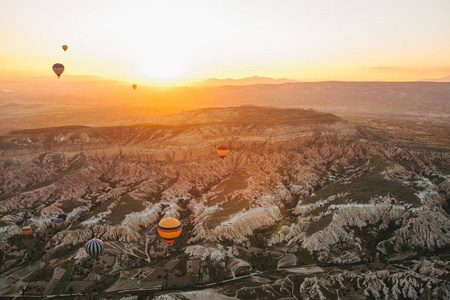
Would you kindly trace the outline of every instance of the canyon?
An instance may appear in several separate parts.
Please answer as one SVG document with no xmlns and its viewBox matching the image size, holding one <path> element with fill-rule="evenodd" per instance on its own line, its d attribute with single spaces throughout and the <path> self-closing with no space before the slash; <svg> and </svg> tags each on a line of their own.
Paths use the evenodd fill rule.
<svg viewBox="0 0 450 300">
<path fill-rule="evenodd" d="M 169 116 L 165 122 L 115 126 L 71 126 L 14 130 L 0 137 L 0 296 L 35 295 L 98 295 L 104 298 L 136 297 L 140 299 L 351 299 L 450 299 L 450 243 L 450 155 L 447 149 L 411 143 L 391 132 L 311 109 L 248 106 L 199 109 Z M 182 235 L 169 247 L 158 235 L 152 242 L 144 236 L 164 217 L 176 217 L 183 223 Z M 84 245 L 91 238 L 103 239 L 106 248 L 97 262 L 84 254 Z M 227 145 L 231 150 L 223 160 L 215 153 L 218 145 Z M 29 237 L 22 236 L 20 228 L 29 224 L 35 232 Z M 285 225 L 291 228 L 285 236 L 279 230 Z M 53 223 L 57 217 L 65 222 L 58 226 Z"/>
</svg>

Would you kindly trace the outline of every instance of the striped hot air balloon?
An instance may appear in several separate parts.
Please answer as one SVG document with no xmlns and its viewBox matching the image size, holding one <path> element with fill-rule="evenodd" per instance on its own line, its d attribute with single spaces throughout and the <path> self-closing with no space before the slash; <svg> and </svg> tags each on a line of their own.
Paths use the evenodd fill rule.
<svg viewBox="0 0 450 300">
<path fill-rule="evenodd" d="M 182 226 L 180 221 L 174 218 L 163 218 L 159 223 L 157 227 L 159 229 L 157 229 L 159 234 L 167 244 L 172 244 L 177 238 L 181 233 L 182 229 Z"/>
<path fill-rule="evenodd" d="M 60 77 L 60 76 L 64 71 L 64 65 L 60 64 L 61 63 L 57 63 L 55 64 L 54 64 L 52 68 L 53 68 L 53 70 L 58 77 L 59 79 Z"/>
<path fill-rule="evenodd" d="M 218 154 L 222 159 L 226 157 L 229 151 L 229 148 L 226 146 L 222 145 L 218 147 L 217 148 L 217 152 Z"/>
<path fill-rule="evenodd" d="M 22 230 L 21 228 L 22 234 L 27 236 L 31 234 L 33 230 L 31 227 L 32 226 L 30 226 L 26 225 L 28 226 L 23 226 Z"/>
<path fill-rule="evenodd" d="M 98 256 L 100 256 L 104 248 L 104 244 L 101 240 L 97 239 L 93 239 L 89 241 L 88 241 L 85 247 L 86 253 L 90 256 L 95 259 L 97 259 Z"/>
</svg>

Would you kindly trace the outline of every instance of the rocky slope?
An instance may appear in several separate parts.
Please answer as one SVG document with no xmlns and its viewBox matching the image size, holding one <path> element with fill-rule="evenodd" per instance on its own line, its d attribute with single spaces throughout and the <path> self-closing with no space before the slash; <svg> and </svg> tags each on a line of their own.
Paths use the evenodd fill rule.
<svg viewBox="0 0 450 300">
<path fill-rule="evenodd" d="M 363 298 L 416 299 L 437 295 L 448 298 L 448 251 L 450 244 L 449 206 L 450 202 L 449 153 L 405 147 L 391 135 L 354 125 L 333 115 L 308 110 L 249 107 L 206 109 L 185 113 L 178 124 L 154 125 L 150 124 L 104 128 L 78 127 L 53 128 L 16 132 L 0 137 L 0 272 L 0 295 L 17 295 L 23 290 L 29 294 L 83 293 L 99 293 L 114 298 L 118 291 L 144 289 L 152 293 L 159 290 L 201 285 L 230 279 L 230 291 L 218 289 L 212 292 L 241 299 L 293 297 L 308 295 L 312 299 L 343 299 L 357 295 Z M 170 248 L 157 237 L 153 242 L 144 236 L 163 216 L 177 217 L 183 222 L 183 233 Z M 102 239 L 107 246 L 99 262 L 90 261 L 83 252 L 85 242 L 94 237 Z M 222 161 L 215 152 L 215 147 L 222 144 L 230 146 L 230 154 Z M 30 238 L 21 236 L 20 229 L 25 223 L 36 229 Z M 294 269 L 304 265 L 312 265 L 313 274 L 305 274 Z M 363 270 L 361 266 L 372 263 L 380 264 L 380 270 Z M 169 296 L 184 299 L 200 299 L 189 293 Z M 59 281 L 52 283 L 52 273 L 65 272 Z M 282 225 L 291 226 L 287 236 L 279 232 Z M 65 222 L 57 227 L 52 221 L 59 216 Z M 23 274 L 13 287 L 9 283 L 18 274 Z M 33 267 L 43 262 L 48 263 L 45 269 Z M 255 282 L 266 283 L 262 288 L 253 288 Z M 318 265 L 324 272 L 314 273 Z M 243 289 L 234 288 L 233 284 L 247 287 Z"/>
</svg>

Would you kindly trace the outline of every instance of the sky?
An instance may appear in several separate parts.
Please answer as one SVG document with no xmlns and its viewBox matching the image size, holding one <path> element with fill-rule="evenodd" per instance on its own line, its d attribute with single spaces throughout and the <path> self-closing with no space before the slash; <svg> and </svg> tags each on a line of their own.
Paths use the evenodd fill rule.
<svg viewBox="0 0 450 300">
<path fill-rule="evenodd" d="M 288 78 L 303 81 L 343 80 L 350 81 L 409 81 L 450 76 L 450 0 L 444 0 L 251 0 L 69 0 L 0 0 L 0 77 L 53 76 L 51 65 L 62 62 L 65 66 L 64 75 L 92 75 L 133 82 L 158 83 L 182 83 L 209 78 L 239 78 L 251 76 L 265 76 L 275 78 Z M 70 48 L 65 52 L 60 47 L 66 43 Z"/>
</svg>

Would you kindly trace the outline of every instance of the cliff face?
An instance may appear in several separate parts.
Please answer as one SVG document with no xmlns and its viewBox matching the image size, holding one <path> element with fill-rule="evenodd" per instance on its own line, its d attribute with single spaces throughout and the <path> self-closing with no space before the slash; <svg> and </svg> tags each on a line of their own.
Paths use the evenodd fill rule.
<svg viewBox="0 0 450 300">
<path fill-rule="evenodd" d="M 202 261 L 199 273 L 183 280 L 197 283 L 216 280 L 225 274 L 246 274 L 250 271 L 311 263 L 348 265 L 376 261 L 386 262 L 405 253 L 428 254 L 445 252 L 450 245 L 450 224 L 448 213 L 450 179 L 445 170 L 450 170 L 448 153 L 428 152 L 401 147 L 394 137 L 353 125 L 332 115 L 312 111 L 257 108 L 253 107 L 206 111 L 187 115 L 183 120 L 189 124 L 167 125 L 140 125 L 123 127 L 39 130 L 0 137 L 0 249 L 6 254 L 1 257 L 0 271 L 12 268 L 22 260 L 20 249 L 40 249 L 39 253 L 25 256 L 31 263 L 40 259 L 57 263 L 74 257 L 86 241 L 94 237 L 103 239 L 115 270 L 141 266 L 141 262 L 185 253 L 189 259 Z M 350 277 L 364 287 L 363 295 L 417 295 L 423 292 L 413 275 L 406 286 L 399 272 L 350 274 L 344 272 L 325 283 L 328 279 L 312 277 L 296 287 L 300 293 L 315 293 L 321 298 L 320 290 L 334 288 Z M 157 223 L 163 216 L 179 218 L 184 226 L 181 237 L 169 248 L 158 237 L 152 242 L 145 238 L 145 232 L 155 229 Z M 21 236 L 20 227 L 26 224 L 34 228 L 33 238 L 26 242 Z M 225 159 L 219 159 L 214 149 L 221 144 L 227 145 L 231 151 Z M 77 258 L 78 278 L 83 276 L 87 258 Z M 278 231 L 284 225 L 290 226 L 290 232 L 284 235 Z M 65 222 L 57 226 L 52 222 L 60 216 Z M 371 277 L 381 278 L 386 286 L 373 281 Z M 434 288 L 442 288 L 442 283 L 433 283 Z M 106 267 L 97 274 L 109 274 Z"/>
<path fill-rule="evenodd" d="M 352 272 L 344 272 L 331 276 L 316 276 L 308 278 L 301 284 L 299 290 L 300 294 L 316 299 L 327 299 L 341 295 L 351 297 L 356 295 L 355 290 L 361 290 L 364 297 L 378 299 L 419 299 L 424 296 L 434 299 L 447 299 L 450 295 L 450 284 L 435 277 L 447 272 L 442 269 L 436 269 L 433 263 L 427 260 L 422 261 L 416 261 L 411 269 L 404 271 L 370 271 L 360 274 L 356 274 Z M 423 265 L 427 267 L 420 267 Z"/>
</svg>

